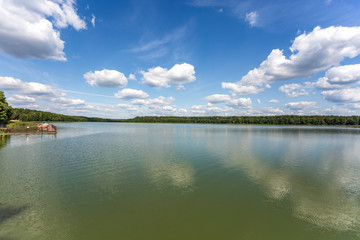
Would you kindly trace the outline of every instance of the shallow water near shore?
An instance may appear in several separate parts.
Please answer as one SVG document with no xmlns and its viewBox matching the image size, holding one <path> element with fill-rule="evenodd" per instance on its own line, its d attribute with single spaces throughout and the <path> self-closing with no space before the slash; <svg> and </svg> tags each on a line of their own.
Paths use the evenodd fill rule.
<svg viewBox="0 0 360 240">
<path fill-rule="evenodd" d="M 360 239 L 360 128 L 321 127 L 225 125 L 96 123 L 57 123 L 58 135 L 48 135 L 8 136 L 2 139 L 0 146 L 0 239 L 207 239 L 310 239 L 323 240 L 340 239 Z"/>
</svg>

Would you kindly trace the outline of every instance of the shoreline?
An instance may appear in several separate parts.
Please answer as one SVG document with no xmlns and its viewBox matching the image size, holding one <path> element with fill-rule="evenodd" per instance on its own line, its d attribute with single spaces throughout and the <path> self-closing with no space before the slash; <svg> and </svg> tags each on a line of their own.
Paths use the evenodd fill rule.
<svg viewBox="0 0 360 240">
<path fill-rule="evenodd" d="M 5 136 L 16 135 L 34 135 L 49 134 L 57 134 L 57 132 L 14 132 L 12 133 L 6 133 L 2 134 Z"/>
</svg>

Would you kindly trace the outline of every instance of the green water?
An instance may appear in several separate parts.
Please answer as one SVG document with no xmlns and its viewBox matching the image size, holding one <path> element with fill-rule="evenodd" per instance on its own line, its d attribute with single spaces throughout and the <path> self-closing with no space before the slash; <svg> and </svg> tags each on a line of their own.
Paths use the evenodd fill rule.
<svg viewBox="0 0 360 240">
<path fill-rule="evenodd" d="M 70 123 L 57 125 L 59 133 L 55 136 L 51 135 L 13 136 L 0 140 L 0 240 L 35 239 L 153 239 L 157 240 L 186 239 L 208 240 L 215 239 L 280 239 L 303 240 L 360 239 L 360 129 L 316 127 L 240 126 L 224 125 L 140 124 L 115 123 Z"/>
</svg>

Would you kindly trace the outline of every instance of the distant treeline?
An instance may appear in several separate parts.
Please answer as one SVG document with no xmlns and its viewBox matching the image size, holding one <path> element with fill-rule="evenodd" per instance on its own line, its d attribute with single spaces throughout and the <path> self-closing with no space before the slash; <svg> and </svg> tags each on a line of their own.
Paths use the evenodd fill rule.
<svg viewBox="0 0 360 240">
<path fill-rule="evenodd" d="M 207 123 L 214 124 L 260 124 L 283 125 L 360 125 L 360 116 L 309 116 L 287 115 L 281 116 L 223 116 L 201 117 L 154 117 L 150 116 L 142 117 L 136 117 L 132 119 L 127 120 L 127 122 L 152 123 L 198 123 L 203 124 Z"/>
<path fill-rule="evenodd" d="M 122 122 L 145 123 L 176 123 L 215 124 L 260 124 L 283 125 L 360 125 L 360 116 L 319 116 L 315 115 L 311 116 L 285 115 L 279 116 L 222 116 L 200 117 L 187 117 L 165 116 L 151 116 L 137 117 L 130 119 L 108 119 L 91 117 L 77 116 L 70 116 L 66 115 L 34 110 L 18 108 L 13 108 L 11 114 L 11 120 L 31 121 L 66 122 Z"/>
<path fill-rule="evenodd" d="M 119 120 L 109 119 L 90 117 L 76 116 L 72 116 L 42 111 L 34 110 L 19 108 L 13 108 L 11 112 L 11 115 L 10 120 L 19 120 L 27 122 L 28 121 L 32 121 L 65 122 L 119 122 L 124 120 Z"/>
</svg>

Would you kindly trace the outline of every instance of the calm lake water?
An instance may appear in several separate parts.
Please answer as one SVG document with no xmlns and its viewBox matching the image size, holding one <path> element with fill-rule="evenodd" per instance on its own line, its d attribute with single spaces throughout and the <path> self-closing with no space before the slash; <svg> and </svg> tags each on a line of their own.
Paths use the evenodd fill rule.
<svg viewBox="0 0 360 240">
<path fill-rule="evenodd" d="M 360 239 L 360 129 L 348 128 L 210 125 L 102 123 L 58 123 L 58 135 L 11 136 L 0 143 L 0 240 L 35 239 L 144 239 L 165 240 L 178 239 L 185 240 L 238 239 L 332 240 Z"/>
</svg>

